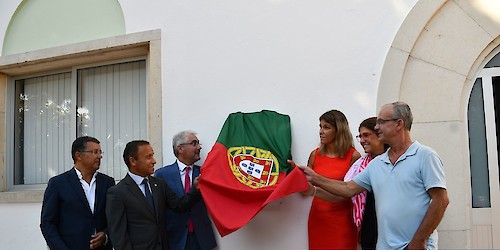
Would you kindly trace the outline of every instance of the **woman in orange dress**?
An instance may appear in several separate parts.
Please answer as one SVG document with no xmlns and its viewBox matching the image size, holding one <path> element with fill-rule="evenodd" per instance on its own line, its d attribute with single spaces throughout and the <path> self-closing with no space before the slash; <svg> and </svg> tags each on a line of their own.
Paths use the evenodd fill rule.
<svg viewBox="0 0 500 250">
<path fill-rule="evenodd" d="M 309 238 L 309 249 L 357 249 L 357 228 L 353 221 L 352 207 L 352 203 L 350 199 L 338 198 L 338 202 L 330 202 L 335 198 L 325 198 L 324 192 L 315 192 L 312 194 L 316 196 L 313 200 L 309 216 L 308 230 Z M 361 155 L 353 148 L 353 140 L 346 117 L 343 113 L 337 110 L 332 110 L 323 114 L 320 118 L 320 147 L 312 151 L 309 157 L 308 166 L 314 169 L 315 172 L 326 177 L 337 180 L 342 180 L 349 169 L 352 163 L 358 159 Z"/>
</svg>

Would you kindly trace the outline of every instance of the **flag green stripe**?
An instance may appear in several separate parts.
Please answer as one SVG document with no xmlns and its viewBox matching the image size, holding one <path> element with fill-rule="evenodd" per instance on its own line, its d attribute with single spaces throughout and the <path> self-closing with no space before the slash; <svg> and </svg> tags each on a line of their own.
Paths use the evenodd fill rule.
<svg viewBox="0 0 500 250">
<path fill-rule="evenodd" d="M 281 114 L 274 111 L 264 110 L 260 112 L 250 113 L 245 113 L 239 112 L 230 114 L 225 123 L 217 140 L 227 148 L 238 146 L 251 146 L 271 151 L 275 155 L 279 162 L 280 166 L 280 172 L 288 171 L 288 165 L 285 161 L 291 158 L 291 137 L 290 116 Z"/>
</svg>

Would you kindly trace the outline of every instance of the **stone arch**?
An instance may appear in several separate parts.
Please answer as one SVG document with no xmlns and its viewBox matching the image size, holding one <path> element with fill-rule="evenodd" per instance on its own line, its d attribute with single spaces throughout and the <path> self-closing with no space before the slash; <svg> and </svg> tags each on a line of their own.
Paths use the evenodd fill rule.
<svg viewBox="0 0 500 250">
<path fill-rule="evenodd" d="M 469 248 L 471 244 L 471 210 L 470 169 L 467 124 L 467 106 L 472 87 L 477 74 L 494 55 L 493 51 L 498 47 L 500 30 L 500 5 L 494 0 L 473 1 L 459 0 L 419 0 L 410 12 L 402 24 L 388 52 L 382 72 L 378 91 L 377 102 L 378 107 L 385 103 L 401 100 L 407 102 L 412 108 L 414 115 L 414 125 L 411 137 L 434 148 L 441 156 L 444 161 L 449 195 L 451 202 L 444 218 L 439 227 L 440 235 L 440 246 L 447 248 Z"/>
<path fill-rule="evenodd" d="M 104 1 L 99 0 L 77 1 L 55 0 L 40 1 L 32 0 L 23 0 L 13 15 L 7 28 L 3 46 L 2 55 L 8 55 L 63 45 L 92 40 L 125 34 L 125 24 L 123 12 L 118 0 Z"/>
</svg>

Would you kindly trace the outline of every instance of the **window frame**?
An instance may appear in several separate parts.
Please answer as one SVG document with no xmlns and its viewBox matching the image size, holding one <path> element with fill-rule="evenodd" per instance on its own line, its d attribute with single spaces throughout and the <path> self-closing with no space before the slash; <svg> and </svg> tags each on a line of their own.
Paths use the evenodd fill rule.
<svg viewBox="0 0 500 250">
<path fill-rule="evenodd" d="M 162 100 L 161 69 L 161 30 L 153 30 L 74 44 L 0 57 L 0 96 L 4 97 L 0 102 L 0 131 L 4 131 L 0 136 L 0 203 L 27 202 L 41 202 L 46 184 L 24 185 L 13 185 L 13 148 L 9 146 L 13 139 L 13 108 L 15 96 L 13 91 L 15 80 L 40 75 L 63 72 L 71 72 L 74 77 L 76 70 L 94 65 L 100 65 L 137 60 L 138 58 L 146 59 L 146 81 L 147 139 L 153 147 L 158 155 L 162 155 Z M 157 159 L 157 163 L 162 165 L 161 159 Z M 76 127 L 74 133 L 76 137 Z"/>
</svg>

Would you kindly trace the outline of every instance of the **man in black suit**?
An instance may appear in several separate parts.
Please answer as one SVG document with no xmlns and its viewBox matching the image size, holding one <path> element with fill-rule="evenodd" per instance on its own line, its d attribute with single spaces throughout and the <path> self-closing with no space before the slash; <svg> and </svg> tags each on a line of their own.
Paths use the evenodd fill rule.
<svg viewBox="0 0 500 250">
<path fill-rule="evenodd" d="M 96 171 L 99 169 L 102 153 L 98 140 L 92 137 L 84 136 L 78 138 L 73 142 L 71 152 L 75 167 L 50 179 L 45 192 L 42 206 L 40 227 L 43 235 L 50 249 L 76 249 L 80 250 L 95 249 L 113 249 L 107 235 L 107 224 L 105 210 L 107 189 L 115 184 L 114 179 Z"/>
<path fill-rule="evenodd" d="M 108 190 L 106 213 L 108 219 L 109 235 L 114 247 L 118 250 L 135 249 L 162 250 L 169 249 L 167 235 L 164 224 L 165 220 L 165 209 L 168 208 L 178 212 L 183 212 L 191 208 L 194 204 L 200 200 L 201 195 L 197 187 L 198 182 L 196 179 L 194 184 L 195 188 L 181 199 L 172 191 L 168 188 L 164 182 L 151 176 L 154 172 L 154 166 L 156 163 L 153 149 L 147 141 L 138 140 L 129 142 L 124 149 L 123 158 L 129 170 L 126 176 L 115 186 Z"/>
<path fill-rule="evenodd" d="M 213 229 L 204 201 L 200 200 L 194 207 L 187 212 L 179 214 L 167 209 L 166 214 L 166 227 L 169 238 L 170 250 L 210 250 L 217 246 Z M 200 159 L 201 145 L 194 131 L 182 131 L 175 135 L 172 141 L 173 151 L 177 159 L 173 164 L 166 166 L 155 171 L 155 177 L 161 179 L 178 195 L 182 197 L 190 186 L 193 179 L 199 176 L 200 172 L 200 166 L 193 164 Z"/>
</svg>

